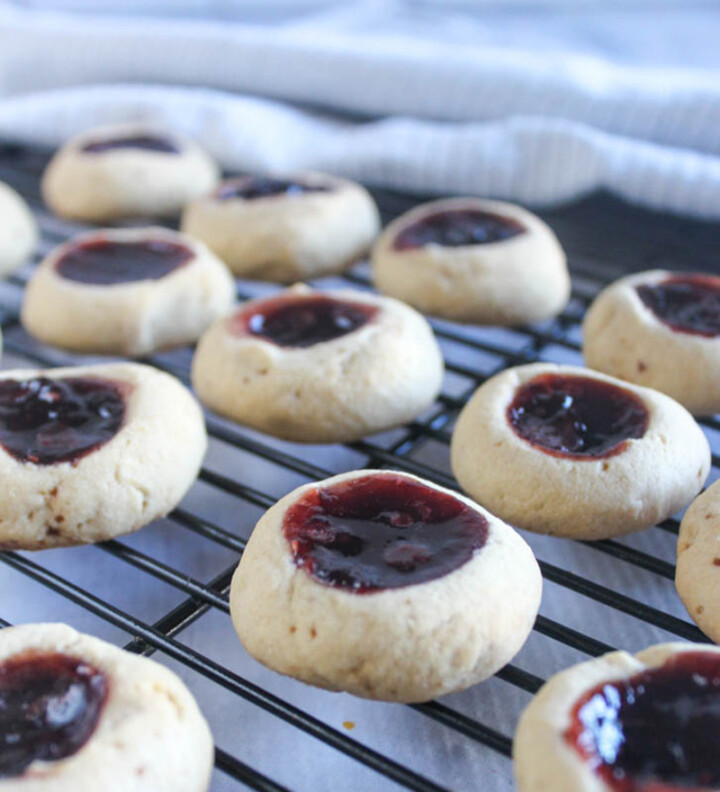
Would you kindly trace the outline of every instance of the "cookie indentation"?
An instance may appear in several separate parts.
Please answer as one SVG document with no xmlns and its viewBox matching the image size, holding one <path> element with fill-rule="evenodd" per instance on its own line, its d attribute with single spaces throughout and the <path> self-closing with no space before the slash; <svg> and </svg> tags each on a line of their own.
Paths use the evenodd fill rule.
<svg viewBox="0 0 720 792">
<path fill-rule="evenodd" d="M 520 437 L 549 454 L 579 459 L 595 459 L 617 455 L 626 448 L 628 440 L 642 437 L 647 429 L 649 414 L 642 400 L 630 391 L 607 382 L 580 376 L 543 374 L 520 386 L 507 410 L 507 420 Z"/>
<path fill-rule="evenodd" d="M 656 317 L 675 331 L 707 337 L 715 337 L 720 335 L 720 278 L 702 274 L 672 276 L 658 283 L 637 286 L 636 290 L 644 305 L 650 309 Z"/>
<path fill-rule="evenodd" d="M 720 656 L 715 653 L 697 651 L 676 654 L 659 667 L 646 670 L 626 679 L 604 682 L 583 695 L 574 706 L 569 727 L 564 734 L 565 739 L 588 763 L 610 788 L 619 792 L 656 789 L 711 789 L 720 786 L 720 767 L 717 750 L 717 735 L 720 724 Z"/>
<path fill-rule="evenodd" d="M 87 142 L 83 145 L 81 150 L 86 153 L 102 153 L 119 149 L 134 149 L 169 154 L 179 154 L 180 150 L 176 144 L 167 138 L 158 135 L 138 134 Z"/>
<path fill-rule="evenodd" d="M 0 777 L 19 776 L 34 761 L 55 761 L 75 754 L 88 740 L 97 726 L 108 691 L 108 681 L 104 674 L 85 661 L 59 653 L 33 653 L 11 657 L 0 665 Z"/>
<path fill-rule="evenodd" d="M 395 237 L 393 248 L 398 251 L 412 250 L 431 244 L 447 247 L 454 247 L 485 244 L 504 241 L 525 233 L 527 229 L 515 219 L 502 215 L 474 209 L 450 209 L 427 215 L 405 227 Z"/>
<path fill-rule="evenodd" d="M 259 176 L 255 176 L 226 182 L 216 192 L 216 198 L 223 200 L 238 198 L 246 200 L 252 200 L 279 195 L 296 196 L 311 193 L 331 192 L 333 188 L 330 184 L 311 184 L 295 180 L 290 180 Z"/>
<path fill-rule="evenodd" d="M 378 474 L 323 487 L 312 488 L 287 511 L 283 524 L 294 562 L 320 583 L 360 594 L 424 583 L 453 572 L 472 558 L 485 544 L 490 529 L 484 516 L 457 498 L 409 478 L 394 474 Z"/>
<path fill-rule="evenodd" d="M 97 238 L 75 244 L 67 250 L 55 264 L 55 269 L 58 275 L 66 279 L 92 285 L 112 285 L 145 280 L 158 280 L 188 263 L 195 255 L 192 249 L 182 244 L 161 239 L 149 239 L 142 241 L 121 241 L 102 238 Z"/>
<path fill-rule="evenodd" d="M 341 300 L 322 295 L 298 296 L 271 298 L 237 313 L 230 322 L 230 331 L 235 334 L 255 336 L 283 347 L 305 348 L 315 344 L 334 340 L 357 330 L 373 319 L 379 310 L 375 306 Z"/>
<path fill-rule="evenodd" d="M 63 462 L 76 462 L 109 441 L 119 431 L 125 418 L 127 385 L 99 378 L 76 378 L 52 379 L 38 377 L 26 380 L 0 379 L 0 443 L 6 452 L 19 461 L 45 465 Z"/>
</svg>

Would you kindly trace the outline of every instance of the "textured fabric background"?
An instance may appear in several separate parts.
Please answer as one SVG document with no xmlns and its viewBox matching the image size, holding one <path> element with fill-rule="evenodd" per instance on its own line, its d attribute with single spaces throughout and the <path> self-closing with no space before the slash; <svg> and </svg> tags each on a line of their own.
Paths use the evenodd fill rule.
<svg viewBox="0 0 720 792">
<path fill-rule="evenodd" d="M 624 3 L 474 2 L 255 2 L 58 2 L 33 4 L 0 3 L 0 136 L 29 138 L 54 145 L 73 132 L 100 121 L 142 117 L 190 131 L 229 167 L 266 170 L 322 167 L 379 185 L 426 192 L 483 194 L 541 204 L 568 200 L 597 188 L 606 188 L 639 204 L 707 217 L 720 217 L 720 4 L 642 0 Z"/>
</svg>

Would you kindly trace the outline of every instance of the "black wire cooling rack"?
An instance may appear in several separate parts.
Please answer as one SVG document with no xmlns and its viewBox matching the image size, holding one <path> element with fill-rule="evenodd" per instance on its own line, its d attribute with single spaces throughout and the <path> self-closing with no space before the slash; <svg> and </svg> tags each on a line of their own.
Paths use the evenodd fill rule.
<svg viewBox="0 0 720 792">
<path fill-rule="evenodd" d="M 231 627 L 227 597 L 230 580 L 254 523 L 265 509 L 294 486 L 358 467 L 404 469 L 454 489 L 447 448 L 457 412 L 481 382 L 508 366 L 540 360 L 580 363 L 580 323 L 587 304 L 603 285 L 626 272 L 652 268 L 718 270 L 719 226 L 637 210 L 601 194 L 571 207 L 543 214 L 567 248 L 573 279 L 573 299 L 560 317 L 544 324 L 516 329 L 480 328 L 432 322 L 448 366 L 442 394 L 429 412 L 402 428 L 347 445 L 306 447 L 277 441 L 207 414 L 210 450 L 198 481 L 180 506 L 165 519 L 133 535 L 97 546 L 30 553 L 0 553 L 0 624 L 61 620 L 168 665 L 188 683 L 210 723 L 218 746 L 212 790 L 260 790 L 511 789 L 511 738 L 520 712 L 547 676 L 573 663 L 620 647 L 635 651 L 651 643 L 672 640 L 705 641 L 680 604 L 673 585 L 677 518 L 630 537 L 589 544 L 524 534 L 539 558 L 545 582 L 542 608 L 529 641 L 513 662 L 480 686 L 437 702 L 408 706 L 370 702 L 316 690 L 266 671 L 245 654 Z M 34 263 L 0 283 L 0 316 L 4 337 L 4 367 L 39 367 L 95 361 L 36 343 L 17 321 L 22 292 Z M 22 145 L 0 144 L 0 177 L 28 199 L 43 230 L 39 256 L 83 228 L 48 215 L 39 197 L 39 178 L 49 153 Z M 146 361 L 188 382 L 191 348 L 156 355 Z M 386 222 L 420 199 L 379 190 L 375 195 Z M 369 288 L 366 262 L 344 276 L 316 281 L 318 286 Z M 720 477 L 720 421 L 717 416 L 701 421 L 714 451 L 711 480 Z M 240 300 L 274 290 L 266 284 L 238 282 Z"/>
</svg>

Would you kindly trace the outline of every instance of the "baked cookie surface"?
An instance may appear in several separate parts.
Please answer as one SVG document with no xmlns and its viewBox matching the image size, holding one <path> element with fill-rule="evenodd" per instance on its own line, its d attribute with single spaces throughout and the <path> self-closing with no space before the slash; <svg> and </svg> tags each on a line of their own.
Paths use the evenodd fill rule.
<svg viewBox="0 0 720 792">
<path fill-rule="evenodd" d="M 678 535 L 676 576 L 675 581 L 678 593 L 689 614 L 701 629 L 716 643 L 720 643 L 720 481 L 716 481 L 692 503 L 683 518 Z"/>
<path fill-rule="evenodd" d="M 342 271 L 366 253 L 379 231 L 379 212 L 368 191 L 354 182 L 325 174 L 310 172 L 280 178 L 249 176 L 225 182 L 211 195 L 198 198 L 185 209 L 181 230 L 203 241 L 240 277 L 287 283 Z"/>
<path fill-rule="evenodd" d="M 201 401 L 218 413 L 272 435 L 297 442 L 324 443 L 352 440 L 387 429 L 414 418 L 433 403 L 440 389 L 443 373 L 442 356 L 429 325 L 417 312 L 397 301 L 353 290 L 316 292 L 304 287 L 296 287 L 270 297 L 246 302 L 232 315 L 215 323 L 202 337 L 193 360 L 192 383 Z"/>
<path fill-rule="evenodd" d="M 630 276 L 617 281 L 602 291 L 590 307 L 583 324 L 583 352 L 587 365 L 616 377 L 664 392 L 678 401 L 697 416 L 720 412 L 720 277 L 703 273 L 690 274 L 653 270 Z"/>
<path fill-rule="evenodd" d="M 634 386 L 587 369 L 540 363 L 509 369 L 491 378 L 478 389 L 461 413 L 453 433 L 451 448 L 452 469 L 464 490 L 485 507 L 513 525 L 540 533 L 582 539 L 598 539 L 632 532 L 663 520 L 685 506 L 701 490 L 711 464 L 709 444 L 690 414 L 679 403 L 655 391 Z"/>
<path fill-rule="evenodd" d="M 8 274 L 16 269 L 30 257 L 36 246 L 38 237 L 37 225 L 31 211 L 22 197 L 15 190 L 0 181 L 0 277 Z"/>
<path fill-rule="evenodd" d="M 96 792 L 101 789 L 137 792 L 204 792 L 208 789 L 213 758 L 212 734 L 189 691 L 176 675 L 152 660 L 133 655 L 103 641 L 78 632 L 63 624 L 33 624 L 0 629 L 0 788 L 5 792 Z"/>
<path fill-rule="evenodd" d="M 169 512 L 184 495 L 198 473 L 207 444 L 203 418 L 198 403 L 175 378 L 149 367 L 127 362 L 74 368 L 5 371 L 0 373 L 0 549 L 40 549 L 102 541 L 138 529 Z"/>
<path fill-rule="evenodd" d="M 518 652 L 532 627 L 540 602 L 541 575 L 531 550 L 514 530 L 463 497 L 416 477 L 392 471 L 356 471 L 300 487 L 271 507 L 256 526 L 233 579 L 230 596 L 232 620 L 246 651 L 269 668 L 314 685 L 367 698 L 394 701 L 422 701 L 471 686 L 493 674 Z"/>
<path fill-rule="evenodd" d="M 183 135 L 137 123 L 100 126 L 73 137 L 60 148 L 48 165 L 42 180 L 42 194 L 47 205 L 58 215 L 72 219 L 98 222 L 127 217 L 176 215 L 188 201 L 213 189 L 219 178 L 217 166 L 198 145 Z"/>
<path fill-rule="evenodd" d="M 514 768 L 519 792 L 628 792 L 632 790 L 688 790 L 717 789 L 720 785 L 720 767 L 717 756 L 717 735 L 720 724 L 720 649 L 703 644 L 669 643 L 651 647 L 633 656 L 625 652 L 613 652 L 555 674 L 541 689 L 521 716 L 513 747 Z"/>
<path fill-rule="evenodd" d="M 213 321 L 229 311 L 235 299 L 235 284 L 227 268 L 202 244 L 184 235 L 160 228 L 105 230 L 82 235 L 52 251 L 35 271 L 25 291 L 21 319 L 29 333 L 42 341 L 71 350 L 104 354 L 146 355 L 163 348 L 194 342 Z"/>
<path fill-rule="evenodd" d="M 453 198 L 424 204 L 404 214 L 385 229 L 374 247 L 372 255 L 372 275 L 375 285 L 381 292 L 406 302 L 425 313 L 456 321 L 493 325 L 517 325 L 551 318 L 562 310 L 570 296 L 570 282 L 564 253 L 552 230 L 536 216 L 516 205 L 474 198 Z"/>
</svg>

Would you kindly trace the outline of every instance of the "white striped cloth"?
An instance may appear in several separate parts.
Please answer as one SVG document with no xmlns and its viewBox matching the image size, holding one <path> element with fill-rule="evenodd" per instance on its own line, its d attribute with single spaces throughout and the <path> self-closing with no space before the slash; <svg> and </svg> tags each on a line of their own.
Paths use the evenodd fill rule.
<svg viewBox="0 0 720 792">
<path fill-rule="evenodd" d="M 431 193 L 471 193 L 518 200 L 537 205 L 567 201 L 600 187 L 643 205 L 704 217 L 720 217 L 720 61 L 715 44 L 720 34 L 720 15 L 690 1 L 682 14 L 647 0 L 632 11 L 586 9 L 555 10 L 553 26 L 532 7 L 510 15 L 490 0 L 481 4 L 484 13 L 471 14 L 461 3 L 439 4 L 436 0 L 397 3 L 371 1 L 341 4 L 304 3 L 308 10 L 280 23 L 261 9 L 244 23 L 219 18 L 228 4 L 210 3 L 215 19 L 109 14 L 118 4 L 95 2 L 92 13 L 32 11 L 0 1 L 0 135 L 56 144 L 75 131 L 108 120 L 145 119 L 190 132 L 228 167 L 253 170 L 325 169 L 378 185 Z M 689 23 L 698 34 L 692 42 L 685 35 Z M 196 13 L 195 4 L 170 9 Z"/>
</svg>

